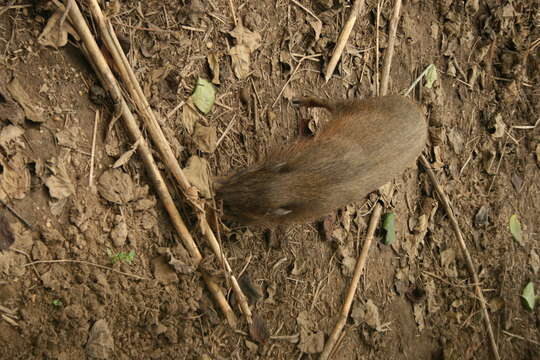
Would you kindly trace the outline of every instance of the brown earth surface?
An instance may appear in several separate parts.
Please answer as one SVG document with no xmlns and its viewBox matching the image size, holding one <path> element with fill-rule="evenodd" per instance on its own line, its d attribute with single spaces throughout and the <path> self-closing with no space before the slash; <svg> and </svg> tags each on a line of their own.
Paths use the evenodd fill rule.
<svg viewBox="0 0 540 360">
<path fill-rule="evenodd" d="M 259 344 L 240 315 L 237 330 L 230 328 L 204 285 L 200 270 L 193 271 L 180 238 L 176 235 L 136 153 L 114 170 L 109 169 L 133 145 L 119 120 L 110 126 L 115 114 L 109 97 L 100 93 L 100 82 L 72 36 L 64 47 L 45 46 L 38 39 L 55 8 L 53 1 L 2 1 L 0 5 L 0 199 L 29 224 L 25 224 L 0 204 L 0 215 L 8 220 L 15 242 L 0 254 L 0 359 L 316 359 L 334 326 L 346 294 L 376 196 L 340 209 L 326 234 L 317 223 L 269 231 L 257 228 L 221 227 L 223 249 L 234 271 L 259 292 L 253 308 L 273 337 Z M 430 125 L 430 141 L 424 150 L 452 204 L 480 277 L 502 359 L 540 359 L 540 306 L 531 311 L 523 304 L 522 291 L 530 281 L 539 288 L 540 159 L 540 8 L 534 0 L 403 1 L 390 77 L 390 93 L 404 92 L 430 63 L 437 67 L 438 78 L 430 89 L 423 79 L 411 94 L 423 108 Z M 336 98 L 376 96 L 394 1 L 381 2 L 377 29 L 377 1 L 366 1 L 334 76 L 326 84 L 322 73 L 352 5 L 345 0 L 207 1 L 108 1 L 107 13 L 119 35 L 129 47 L 128 58 L 180 164 L 185 167 L 193 155 L 208 160 L 211 175 L 223 175 L 261 159 L 273 145 L 287 142 L 325 122 L 324 112 L 293 109 L 289 101 L 294 94 Z M 385 202 L 385 213 L 396 213 L 396 242 L 385 245 L 378 231 L 343 334 L 333 359 L 493 359 L 472 281 L 449 220 L 424 170 L 416 166 L 395 180 L 394 196 Z M 221 266 L 200 235 L 193 212 L 173 186 L 178 206 L 205 258 L 201 268 L 210 273 L 235 305 Z M 192 94 L 198 77 L 216 80 L 217 100 L 210 113 L 190 118 L 188 105 L 175 109 Z M 235 21 L 242 20 L 253 46 L 236 54 Z M 509 229 L 510 217 L 515 214 L 522 227 L 522 239 L 514 240 Z M 236 69 L 232 64 L 241 54 L 251 59 L 247 69 Z M 95 149 L 93 138 L 97 118 Z"/>
</svg>

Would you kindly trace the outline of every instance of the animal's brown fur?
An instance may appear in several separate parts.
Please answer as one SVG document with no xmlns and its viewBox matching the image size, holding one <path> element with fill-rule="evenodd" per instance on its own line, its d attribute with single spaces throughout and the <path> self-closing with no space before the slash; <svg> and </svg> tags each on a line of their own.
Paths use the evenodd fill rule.
<svg viewBox="0 0 540 360">
<path fill-rule="evenodd" d="M 398 95 L 390 95 L 385 97 L 332 102 L 314 98 L 300 98 L 293 101 L 296 105 L 311 107 L 324 107 L 330 112 L 331 118 L 324 128 L 312 139 L 301 139 L 274 152 L 266 161 L 233 175 L 217 185 L 216 197 L 223 200 L 225 215 L 243 224 L 284 224 L 305 222 L 319 218 L 344 205 L 361 199 L 367 194 L 391 180 L 412 165 L 423 149 L 427 135 L 427 127 L 423 114 L 418 106 L 406 98 Z"/>
</svg>

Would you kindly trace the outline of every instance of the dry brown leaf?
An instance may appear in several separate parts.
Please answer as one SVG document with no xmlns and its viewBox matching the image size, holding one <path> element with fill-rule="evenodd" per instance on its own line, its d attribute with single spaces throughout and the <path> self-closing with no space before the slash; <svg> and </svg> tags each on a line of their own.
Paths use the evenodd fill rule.
<svg viewBox="0 0 540 360">
<path fill-rule="evenodd" d="M 111 169 L 104 172 L 100 177 L 98 183 L 98 192 L 102 197 L 111 202 L 118 204 L 124 204 L 134 199 L 135 189 L 134 183 L 130 176 L 119 169 Z"/>
<path fill-rule="evenodd" d="M 48 188 L 51 197 L 57 200 L 61 200 L 65 199 L 75 193 L 75 188 L 68 174 L 64 160 L 59 160 L 53 165 L 49 166 L 49 168 L 52 172 L 54 174 L 46 179 L 45 184 Z"/>
<path fill-rule="evenodd" d="M 229 32 L 231 36 L 235 38 L 237 45 L 245 45 L 250 53 L 256 50 L 261 44 L 261 36 L 258 32 L 254 32 L 244 27 L 240 20 L 236 27 L 231 31 Z"/>
<path fill-rule="evenodd" d="M 240 80 L 247 78 L 250 72 L 250 52 L 248 47 L 244 45 L 236 45 L 230 49 L 229 54 L 231 57 L 233 71 L 236 77 Z"/>
<path fill-rule="evenodd" d="M 174 283 L 178 281 L 178 276 L 174 270 L 169 264 L 167 260 L 166 256 L 162 255 L 151 260 L 152 267 L 154 276 L 159 282 L 165 284 L 169 284 Z"/>
<path fill-rule="evenodd" d="M 64 13 L 64 9 L 58 8 L 49 19 L 45 27 L 42 32 L 38 37 L 38 43 L 44 46 L 50 46 L 56 48 L 66 46 L 68 38 L 68 34 L 72 35 L 76 40 L 80 40 L 77 33 L 68 21 L 67 17 L 60 25 L 60 21 Z"/>
<path fill-rule="evenodd" d="M 313 29 L 315 33 L 315 37 L 314 41 L 318 41 L 319 40 L 322 29 L 322 23 L 319 19 L 311 18 L 313 17 L 308 17 L 307 20 Z"/>
<path fill-rule="evenodd" d="M 114 169 L 122 166 L 128 162 L 136 151 L 141 141 L 140 137 L 132 146 L 129 150 L 123 153 L 115 162 L 112 167 Z"/>
<path fill-rule="evenodd" d="M 164 256 L 167 262 L 174 270 L 177 274 L 184 275 L 192 274 L 196 269 L 187 250 L 179 244 L 173 248 L 159 248 L 158 253 L 163 256 Z"/>
<path fill-rule="evenodd" d="M 215 152 L 217 141 L 217 136 L 215 127 L 209 127 L 201 125 L 197 123 L 194 130 L 193 136 L 193 140 L 199 149 L 204 152 L 211 153 Z"/>
<path fill-rule="evenodd" d="M 503 120 L 501 114 L 497 114 L 495 117 L 492 127 L 495 131 L 490 135 L 494 138 L 500 138 L 505 134 L 506 126 L 506 125 Z"/>
<path fill-rule="evenodd" d="M 451 278 L 453 278 L 457 277 L 456 261 L 455 251 L 451 248 L 449 248 L 449 249 L 442 251 L 440 255 L 441 259 L 441 265 L 445 270 L 446 275 Z"/>
<path fill-rule="evenodd" d="M 7 126 L 6 126 L 0 130 L 0 145 L 4 145 L 10 141 L 15 139 L 19 137 L 24 134 L 24 129 L 16 125 L 9 125 Z"/>
<path fill-rule="evenodd" d="M 11 95 L 19 105 L 23 108 L 25 115 L 27 119 L 34 122 L 39 123 L 45 122 L 47 120 L 44 115 L 44 110 L 33 102 L 27 92 L 22 86 L 18 79 L 14 77 L 7 87 Z"/>
<path fill-rule="evenodd" d="M 190 96 L 186 101 L 186 102 L 182 107 L 182 122 L 188 134 L 192 136 L 194 129 L 196 122 L 197 124 L 198 115 L 194 107 L 193 101 Z"/>
<path fill-rule="evenodd" d="M 219 85 L 220 83 L 220 72 L 219 59 L 219 55 L 216 53 L 210 53 L 207 58 L 208 64 L 213 76 L 212 77 L 212 83 Z"/>
<path fill-rule="evenodd" d="M 206 159 L 196 156 L 192 156 L 188 161 L 184 173 L 188 180 L 190 184 L 196 187 L 201 195 L 206 198 L 210 198 L 211 196 L 208 166 L 208 163 Z"/>
<path fill-rule="evenodd" d="M 3 170 L 0 174 L 0 200 L 6 200 L 7 198 L 18 199 L 23 199 L 30 188 L 30 174 L 28 169 L 26 166 L 26 162 L 24 156 L 20 153 L 16 153 L 8 162 L 0 153 L 0 167 Z"/>
</svg>

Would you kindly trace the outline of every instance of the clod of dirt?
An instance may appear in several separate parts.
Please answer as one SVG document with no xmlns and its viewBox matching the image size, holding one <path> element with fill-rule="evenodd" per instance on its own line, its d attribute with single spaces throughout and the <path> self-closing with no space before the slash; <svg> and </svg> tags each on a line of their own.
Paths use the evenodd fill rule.
<svg viewBox="0 0 540 360">
<path fill-rule="evenodd" d="M 15 239 L 14 235 L 9 223 L 8 223 L 6 218 L 4 216 L 0 216 L 0 251 L 8 249 L 13 243 L 14 243 Z"/>
<path fill-rule="evenodd" d="M 110 236 L 112 241 L 115 247 L 122 247 L 125 243 L 127 238 L 128 232 L 127 225 L 125 221 L 122 216 L 118 215 L 115 219 L 116 224 L 112 230 L 111 229 Z"/>
<path fill-rule="evenodd" d="M 114 351 L 114 340 L 111 332 L 106 321 L 104 319 L 100 319 L 94 324 L 90 330 L 89 337 L 88 341 L 85 348 L 87 355 L 92 358 L 101 359 L 107 359 L 111 358 Z"/>
<path fill-rule="evenodd" d="M 133 181 L 130 176 L 119 169 L 112 169 L 104 172 L 100 177 L 98 183 L 98 192 L 102 197 L 111 202 L 118 204 L 125 204 L 134 199 L 135 190 Z"/>
<path fill-rule="evenodd" d="M 324 218 L 321 224 L 321 231 L 323 236 L 326 241 L 331 241 L 333 232 L 336 225 L 336 221 L 337 219 L 335 213 L 331 213 L 333 214 L 330 214 Z"/>
<path fill-rule="evenodd" d="M 215 127 L 209 126 L 211 127 L 204 126 L 197 123 L 194 130 L 193 136 L 193 140 L 199 149 L 200 150 L 207 153 L 213 153 L 217 146 L 217 136 Z"/>
<path fill-rule="evenodd" d="M 38 123 L 44 123 L 47 119 L 44 114 L 44 110 L 31 99 L 30 98 L 28 91 L 24 89 L 18 79 L 14 77 L 11 82 L 7 86 L 8 90 L 15 101 L 23 108 L 26 118 L 31 121 Z"/>
<path fill-rule="evenodd" d="M 51 290 L 58 291 L 60 288 L 60 280 L 56 279 L 52 270 L 42 274 L 40 277 L 44 287 L 48 289 L 53 289 Z M 41 259 L 39 258 L 33 258 L 36 259 Z"/>
<path fill-rule="evenodd" d="M 211 196 L 209 176 L 209 169 L 207 160 L 203 158 L 196 156 L 192 156 L 188 161 L 184 173 L 191 185 L 196 187 L 201 195 L 205 198 L 210 198 Z"/>
</svg>

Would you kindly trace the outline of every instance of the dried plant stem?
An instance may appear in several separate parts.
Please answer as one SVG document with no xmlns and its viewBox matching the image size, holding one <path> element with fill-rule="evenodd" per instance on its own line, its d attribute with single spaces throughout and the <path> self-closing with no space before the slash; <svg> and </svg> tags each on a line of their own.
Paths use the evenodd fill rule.
<svg viewBox="0 0 540 360">
<path fill-rule="evenodd" d="M 95 153 L 95 149 L 97 133 L 98 123 L 100 116 L 100 111 L 96 110 L 95 114 L 94 125 L 92 142 L 91 157 L 90 161 L 89 182 L 89 187 L 91 190 L 94 189 L 94 185 L 93 181 L 94 173 Z"/>
<path fill-rule="evenodd" d="M 83 264 L 96 267 L 102 269 L 117 273 L 126 276 L 134 278 L 140 280 L 149 280 L 151 279 L 137 275 L 120 271 L 112 268 L 91 262 L 82 260 L 62 259 L 57 260 L 43 260 L 35 261 L 28 263 L 24 264 L 23 267 L 32 266 L 38 264 L 66 263 L 76 263 Z"/>
<path fill-rule="evenodd" d="M 365 0 L 355 0 L 352 8 L 348 18 L 342 30 L 335 47 L 331 58 L 326 68 L 325 73 L 325 81 L 328 82 L 334 72 L 336 66 L 340 58 L 354 26 L 359 13 L 364 6 Z"/>
<path fill-rule="evenodd" d="M 120 112 L 123 116 L 125 126 L 134 142 L 140 139 L 138 150 L 148 173 L 161 200 L 170 217 L 174 227 L 183 241 L 186 248 L 190 253 L 196 265 L 201 261 L 202 257 L 195 243 L 183 221 L 165 184 L 165 182 L 154 160 L 150 149 L 139 128 L 135 119 L 122 95 L 121 90 L 108 64 L 91 33 L 91 32 L 83 17 L 77 4 L 74 2 L 69 15 L 72 23 L 79 35 L 89 56 L 98 73 L 98 77 L 102 80 L 104 87 L 107 88 Z"/>
<path fill-rule="evenodd" d="M 198 218 L 198 223 L 202 233 L 218 257 L 223 257 L 218 243 L 206 220 L 206 215 L 203 209 L 203 204 L 197 195 L 196 189 L 191 186 L 179 165 L 169 144 L 164 135 L 154 114 L 151 109 L 122 49 L 110 22 L 104 17 L 96 0 L 90 0 L 88 6 L 97 23 L 105 43 L 113 58 L 121 76 L 141 116 L 150 135 L 160 154 L 163 161 L 181 189 L 186 199 L 193 207 Z M 243 294 L 227 262 L 225 267 L 228 275 L 231 279 L 233 290 L 237 296 L 241 308 L 248 322 L 251 323 L 251 313 L 246 298 Z M 201 260 L 197 249 L 198 256 L 197 263 Z M 186 228 L 185 236 L 190 235 Z"/>
<path fill-rule="evenodd" d="M 386 95 L 388 92 L 389 76 L 394 50 L 395 41 L 396 37 L 397 27 L 399 21 L 401 5 L 401 0 L 396 0 L 394 7 L 393 15 L 390 22 L 389 35 L 387 50 L 385 54 L 382 73 L 381 82 L 381 87 L 380 91 L 382 95 Z"/>
<path fill-rule="evenodd" d="M 459 224 L 453 212 L 451 204 L 449 199 L 439 184 L 429 163 L 425 157 L 421 154 L 420 158 L 420 162 L 424 168 L 430 179 L 447 214 L 449 218 L 457 238 L 460 247 L 466 259 L 468 269 L 473 280 L 475 292 L 481 307 L 484 321 L 488 334 L 491 349 L 496 360 L 500 359 L 497 346 L 494 335 L 488 310 L 487 311 L 486 301 L 483 294 L 477 272 L 471 256 L 468 250 L 462 233 L 460 229 Z"/>
<path fill-rule="evenodd" d="M 234 313 L 230 307 L 223 293 L 219 287 L 212 278 L 203 272 L 202 276 L 205 283 L 213 296 L 214 300 L 221 309 L 226 317 L 229 324 L 237 324 L 237 319 Z M 234 328 L 236 326 L 230 325 Z"/>
<path fill-rule="evenodd" d="M 365 242 L 358 259 L 357 259 L 350 287 L 347 292 L 341 312 L 337 322 L 330 336 L 326 342 L 322 353 L 319 359 L 324 360 L 328 359 L 339 339 L 347 320 L 350 309 L 351 308 L 361 275 L 365 265 L 371 244 L 373 240 L 375 231 L 382 212 L 382 206 L 379 201 L 374 207 L 368 228 Z"/>
</svg>

